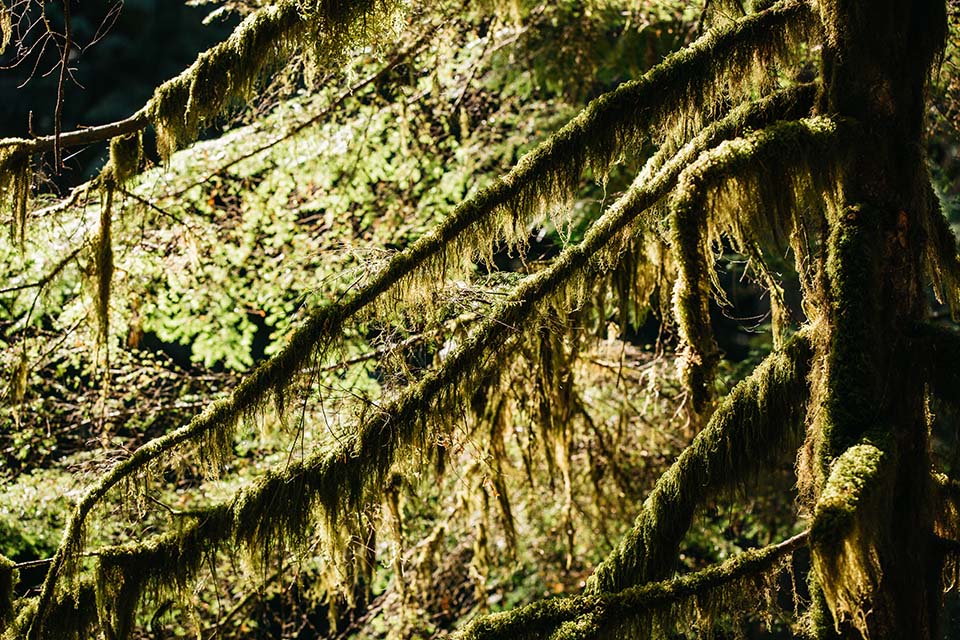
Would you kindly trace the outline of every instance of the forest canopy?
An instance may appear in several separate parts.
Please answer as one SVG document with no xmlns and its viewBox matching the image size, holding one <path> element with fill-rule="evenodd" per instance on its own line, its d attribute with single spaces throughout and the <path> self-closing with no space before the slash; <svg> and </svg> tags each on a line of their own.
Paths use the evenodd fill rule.
<svg viewBox="0 0 960 640">
<path fill-rule="evenodd" d="M 951 0 L 566 1 L 191 0 L 207 27 L 147 0 L 93 8 L 68 1 L 0 0 L 0 90 L 31 113 L 10 118 L 0 142 L 0 203 L 10 229 L 1 239 L 0 345 L 5 385 L 0 434 L 0 638 L 516 638 L 673 637 L 953 638 L 960 530 L 959 456 L 960 226 L 960 6 Z M 130 14 L 154 16 L 150 45 L 136 46 Z M 144 72 L 117 71 L 126 55 Z"/>
</svg>

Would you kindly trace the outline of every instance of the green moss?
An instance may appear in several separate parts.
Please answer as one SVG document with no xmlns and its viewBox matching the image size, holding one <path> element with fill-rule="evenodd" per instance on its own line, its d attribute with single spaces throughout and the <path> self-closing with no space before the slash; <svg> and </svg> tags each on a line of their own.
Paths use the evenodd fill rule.
<svg viewBox="0 0 960 640">
<path fill-rule="evenodd" d="M 14 591 L 18 578 L 18 572 L 15 563 L 4 556 L 0 555 L 0 625 L 6 626 L 11 623 L 14 616 Z"/>
<path fill-rule="evenodd" d="M 882 574 L 878 550 L 885 531 L 875 518 L 882 510 L 881 504 L 889 490 L 884 470 L 890 467 L 885 453 L 873 444 L 865 442 L 851 447 L 835 460 L 814 512 L 810 536 L 813 564 L 818 583 L 838 629 L 848 623 L 867 635 L 866 612 L 881 581 Z"/>
<path fill-rule="evenodd" d="M 755 268 L 764 269 L 762 247 L 781 252 L 804 210 L 800 205 L 823 191 L 837 163 L 843 159 L 850 146 L 850 132 L 833 120 L 819 117 L 778 124 L 724 143 L 701 154 L 681 175 L 671 206 L 673 212 L 671 239 L 679 274 L 674 289 L 674 312 L 682 338 L 681 369 L 684 381 L 691 394 L 694 412 L 703 411 L 709 399 L 712 377 L 719 355 L 713 338 L 709 315 L 710 292 L 716 285 L 712 256 L 721 247 L 723 237 L 732 240 L 736 250 L 752 256 Z"/>
<path fill-rule="evenodd" d="M 675 565 L 678 545 L 689 527 L 696 509 L 709 497 L 738 483 L 746 482 L 789 447 L 800 441 L 808 396 L 807 376 L 812 356 L 809 340 L 804 334 L 798 334 L 779 352 L 773 353 L 745 380 L 736 386 L 715 411 L 706 427 L 660 479 L 644 503 L 631 531 L 627 533 L 615 549 L 597 568 L 587 583 L 587 593 L 617 592 L 634 585 L 662 578 L 670 573 Z"/>
<path fill-rule="evenodd" d="M 198 570 L 229 536 L 232 522 L 229 511 L 221 508 L 208 510 L 192 516 L 191 522 L 182 524 L 178 530 L 137 543 L 99 550 L 96 577 L 96 600 L 99 623 L 108 632 L 108 637 L 127 638 L 132 632 L 138 605 L 147 597 L 156 603 L 169 598 L 178 599 L 181 594 L 190 592 L 192 581 Z"/>
<path fill-rule="evenodd" d="M 2 55 L 11 41 L 13 33 L 11 13 L 4 2 L 0 1 L 0 55 Z"/>
<path fill-rule="evenodd" d="M 479 617 L 469 623 L 454 636 L 459 640 L 532 639 L 549 638 L 553 640 L 585 640 L 589 638 L 672 638 L 677 629 L 688 629 L 699 623 L 700 629 L 709 624 L 719 609 L 737 606 L 756 610 L 758 596 L 773 588 L 772 577 L 778 573 L 784 558 L 805 544 L 806 536 L 802 534 L 784 542 L 745 552 L 721 564 L 670 580 L 634 586 L 619 592 L 542 600 L 516 610 Z"/>
<path fill-rule="evenodd" d="M 117 183 L 121 184 L 139 172 L 143 156 L 143 145 L 142 130 L 131 134 L 114 138 L 110 144 L 110 159 L 109 164 L 111 177 Z"/>
<path fill-rule="evenodd" d="M 0 208 L 7 209 L 11 212 L 11 237 L 22 247 L 25 239 L 27 208 L 29 203 L 30 185 L 32 177 L 29 148 L 25 141 L 15 140 L 0 140 Z"/>
<path fill-rule="evenodd" d="M 159 152 L 165 160 L 176 150 L 195 140 L 200 130 L 220 117 L 232 106 L 246 100 L 267 74 L 302 46 L 311 45 L 318 58 L 326 62 L 343 55 L 346 45 L 375 40 L 383 35 L 399 3 L 368 0 L 347 3 L 331 2 L 300 3 L 293 0 L 285 0 L 266 6 L 246 18 L 225 41 L 206 51 L 183 73 L 158 87 L 147 107 L 149 116 L 157 131 Z"/>
<path fill-rule="evenodd" d="M 111 285 L 114 269 L 112 235 L 112 210 L 114 191 L 114 186 L 112 181 L 106 184 L 102 190 L 102 200 L 99 231 L 96 244 L 97 304 L 97 316 L 99 325 L 101 345 L 105 350 L 109 348 L 109 320 Z"/>
</svg>

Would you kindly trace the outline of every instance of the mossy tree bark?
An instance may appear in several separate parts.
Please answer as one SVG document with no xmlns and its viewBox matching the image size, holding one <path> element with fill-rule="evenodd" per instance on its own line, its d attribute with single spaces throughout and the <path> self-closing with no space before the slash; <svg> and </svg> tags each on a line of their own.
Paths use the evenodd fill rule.
<svg viewBox="0 0 960 640">
<path fill-rule="evenodd" d="M 843 525 L 827 518 L 834 510 L 818 503 L 811 540 L 817 570 L 812 584 L 826 608 L 817 630 L 819 637 L 868 638 L 929 638 L 935 636 L 940 602 L 939 559 L 933 545 L 933 511 L 923 377 L 908 374 L 916 365 L 910 347 L 910 334 L 925 312 L 923 281 L 923 218 L 928 207 L 928 180 L 922 148 L 924 93 L 928 70 L 941 49 L 946 22 L 943 0 L 832 0 L 819 3 L 826 36 L 823 57 L 824 88 L 819 110 L 855 120 L 863 128 L 865 145 L 844 169 L 827 248 L 820 344 L 823 367 L 819 382 L 821 405 L 816 422 L 814 473 L 821 501 L 827 500 L 831 485 L 863 488 Z M 869 465 L 869 488 L 843 477 L 841 455 L 850 460 L 849 472 L 856 474 L 858 446 L 880 451 L 881 462 Z"/>
</svg>

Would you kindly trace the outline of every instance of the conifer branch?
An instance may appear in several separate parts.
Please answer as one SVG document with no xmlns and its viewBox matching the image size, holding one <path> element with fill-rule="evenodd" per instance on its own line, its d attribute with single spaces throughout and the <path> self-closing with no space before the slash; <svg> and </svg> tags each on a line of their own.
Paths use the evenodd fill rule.
<svg viewBox="0 0 960 640">
<path fill-rule="evenodd" d="M 205 551 L 233 541 L 259 550 L 298 539 L 318 505 L 331 528 L 345 510 L 359 505 L 371 489 L 377 492 L 398 451 L 428 437 L 426 420 L 441 421 L 446 405 L 470 393 L 471 388 L 486 377 L 487 370 L 503 363 L 495 361 L 515 331 L 549 297 L 558 295 L 616 235 L 622 232 L 634 219 L 667 194 L 685 164 L 707 146 L 748 126 L 763 123 L 765 119 L 802 107 L 814 95 L 810 86 L 782 92 L 754 105 L 743 106 L 689 144 L 651 180 L 642 175 L 616 204 L 590 229 L 581 245 L 569 246 L 549 268 L 525 279 L 503 304 L 480 327 L 463 348 L 449 357 L 439 369 L 427 373 L 423 379 L 358 427 L 354 436 L 331 452 L 320 451 L 278 473 L 271 472 L 233 501 L 213 507 L 208 514 L 187 528 L 142 548 L 119 550 L 111 556 L 113 567 L 125 566 L 124 574 L 144 585 L 163 578 L 165 566 L 188 572 L 187 557 L 202 557 Z M 100 488 L 104 491 L 130 472 L 129 468 L 118 474 L 116 468 Z M 110 584 L 120 584 L 119 574 L 114 573 Z M 162 438 L 147 445 L 165 446 Z"/>
<path fill-rule="evenodd" d="M 669 631 L 680 620 L 689 621 L 688 617 L 674 612 L 691 610 L 695 615 L 710 612 L 709 601 L 713 592 L 724 590 L 724 601 L 736 596 L 732 593 L 735 589 L 755 608 L 758 591 L 737 584 L 777 568 L 783 559 L 807 544 L 808 532 L 805 531 L 782 542 L 744 552 L 722 563 L 697 572 L 662 581 L 633 586 L 617 593 L 592 594 L 544 600 L 510 611 L 476 618 L 454 636 L 459 640 L 513 640 L 549 638 L 559 640 L 585 640 L 610 634 L 614 637 L 655 637 L 650 632 Z M 682 606 L 692 601 L 695 607 Z"/>
<path fill-rule="evenodd" d="M 737 385 L 715 411 L 706 427 L 660 479 L 644 503 L 633 527 L 587 581 L 586 594 L 614 592 L 649 581 L 661 579 L 674 569 L 678 546 L 690 525 L 696 509 L 708 498 L 733 485 L 744 483 L 773 461 L 786 449 L 799 445 L 809 393 L 807 378 L 811 365 L 812 353 L 809 337 L 803 332 L 793 337 L 782 350 L 767 357 L 748 378 Z"/>
<path fill-rule="evenodd" d="M 808 196 L 825 192 L 834 165 L 844 157 L 855 132 L 853 126 L 820 117 L 791 122 L 784 122 L 728 142 L 706 152 L 683 172 L 672 202 L 672 242 L 679 266 L 679 275 L 674 288 L 673 303 L 681 338 L 681 369 L 685 385 L 691 393 L 693 411 L 699 414 L 708 404 L 714 369 L 719 358 L 709 318 L 709 300 L 715 281 L 712 256 L 722 237 L 731 238 L 742 253 L 755 254 L 762 266 L 758 245 L 771 245 L 788 236 L 795 223 L 799 202 Z"/>
<path fill-rule="evenodd" d="M 245 410 L 256 406 L 266 394 L 274 389 L 278 377 L 285 382 L 306 362 L 311 349 L 315 348 L 313 333 L 324 329 L 323 321 L 314 319 L 296 333 L 287 347 L 245 379 L 230 397 L 215 403 L 186 426 L 143 445 L 127 459 L 119 463 L 88 490 L 78 504 L 68 523 L 63 540 L 45 579 L 44 593 L 51 592 L 67 556 L 80 546 L 84 520 L 95 504 L 116 484 L 147 466 L 160 455 L 206 432 L 231 423 Z M 533 277 L 542 278 L 553 274 L 552 279 L 570 278 L 586 263 L 589 256 L 598 251 L 632 219 L 664 197 L 675 183 L 683 167 L 703 151 L 723 139 L 735 135 L 744 127 L 761 126 L 770 119 L 808 108 L 815 88 L 807 85 L 780 92 L 762 101 L 739 108 L 688 144 L 654 175 L 645 170 L 624 197 L 601 218 L 581 245 L 567 249 L 551 268 Z M 529 280 L 503 306 L 508 312 L 496 315 L 485 326 L 489 341 L 502 335 L 503 328 L 513 326 L 520 318 L 508 317 L 512 308 L 532 310 Z M 465 369 L 481 361 L 477 357 L 463 359 Z M 556 287 L 552 281 L 539 293 L 541 298 Z M 349 449 L 337 454 L 340 458 L 350 459 Z M 332 323 L 337 316 L 317 316 Z M 447 366 L 447 378 L 457 371 Z M 324 307 L 328 313 L 336 307 Z"/>
</svg>

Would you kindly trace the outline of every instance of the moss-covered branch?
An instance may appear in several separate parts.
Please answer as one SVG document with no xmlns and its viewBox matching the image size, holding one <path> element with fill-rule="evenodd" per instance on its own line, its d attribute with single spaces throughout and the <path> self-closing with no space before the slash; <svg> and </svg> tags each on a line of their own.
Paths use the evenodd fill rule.
<svg viewBox="0 0 960 640">
<path fill-rule="evenodd" d="M 526 279 L 494 315 L 483 324 L 464 348 L 389 405 L 378 415 L 362 424 L 353 438 L 333 452 L 319 452 L 282 473 L 270 473 L 229 507 L 235 511 L 234 525 L 225 528 L 217 517 L 192 525 L 203 531 L 183 534 L 205 549 L 235 539 L 259 542 L 261 550 L 268 542 L 283 543 L 299 537 L 318 503 L 331 524 L 347 505 L 355 505 L 389 468 L 397 449 L 423 438 L 424 422 L 444 415 L 434 404 L 446 394 L 453 399 L 470 388 L 464 379 L 480 380 L 494 353 L 535 310 L 537 304 L 564 289 L 614 237 L 625 230 L 633 219 L 668 193 L 684 165 L 711 144 L 737 133 L 743 126 L 753 126 L 798 108 L 805 109 L 814 92 L 806 86 L 779 93 L 755 104 L 744 106 L 707 130 L 678 153 L 657 175 L 639 177 L 629 191 L 591 228 L 581 245 L 568 247 L 550 268 Z M 195 434 L 181 431 L 147 445 L 115 468 L 84 497 L 73 516 L 48 577 L 52 585 L 56 580 L 55 563 L 62 563 L 69 545 L 79 545 L 82 523 L 94 503 L 123 478 L 149 463 L 158 453 Z M 211 413 L 224 404 L 252 401 L 238 394 L 249 393 L 248 386 L 256 383 L 256 373 L 235 392 L 234 397 L 210 408 Z M 127 561 L 132 568 L 144 566 L 130 554 Z M 207 412 L 197 420 L 215 421 L 218 416 Z M 297 346 L 283 352 L 290 358 Z"/>
<path fill-rule="evenodd" d="M 760 247 L 786 243 L 798 215 L 798 204 L 812 192 L 819 194 L 826 187 L 834 165 L 846 152 L 851 137 L 849 128 L 827 118 L 818 117 L 779 124 L 725 143 L 703 154 L 682 173 L 672 204 L 672 244 L 680 269 L 674 292 L 674 310 L 682 338 L 681 367 L 685 383 L 691 394 L 694 411 L 700 412 L 709 401 L 713 372 L 720 355 L 714 342 L 709 315 L 709 300 L 715 281 L 712 256 L 723 236 L 732 239 L 737 249 L 753 257 L 758 265 L 763 265 Z"/>
<path fill-rule="evenodd" d="M 783 542 L 743 553 L 715 566 L 670 580 L 639 585 L 618 592 L 543 600 L 515 610 L 481 617 L 472 621 L 455 636 L 460 640 L 511 640 L 518 639 L 584 640 L 597 637 L 630 638 L 649 638 L 670 637 L 679 620 L 691 626 L 700 618 L 709 616 L 717 609 L 711 605 L 711 598 L 721 591 L 723 604 L 728 605 L 733 601 L 742 602 L 745 608 L 755 608 L 763 590 L 756 588 L 758 584 L 765 587 L 763 576 L 777 569 L 781 561 L 806 543 L 807 533 L 802 533 Z"/>
<path fill-rule="evenodd" d="M 812 558 L 817 581 L 838 628 L 844 624 L 851 624 L 867 636 L 866 613 L 871 610 L 870 603 L 882 577 L 880 561 L 877 550 L 882 546 L 879 542 L 884 534 L 874 517 L 880 511 L 878 504 L 889 489 L 883 479 L 886 456 L 882 450 L 867 441 L 851 447 L 835 460 L 815 510 L 810 535 Z"/>
<path fill-rule="evenodd" d="M 807 377 L 810 370 L 812 354 L 808 337 L 802 333 L 793 337 L 783 349 L 768 356 L 747 379 L 738 384 L 717 408 L 706 427 L 660 479 L 644 503 L 631 531 L 626 534 L 617 547 L 598 567 L 587 583 L 587 593 L 617 592 L 629 587 L 665 577 L 674 569 L 678 546 L 689 527 L 695 511 L 705 499 L 746 480 L 801 441 L 807 400 L 809 393 Z"/>
</svg>

